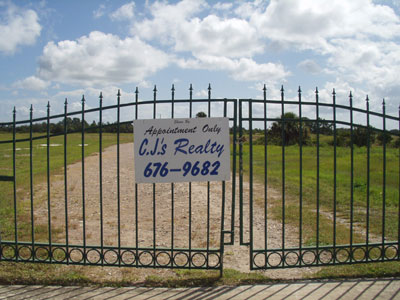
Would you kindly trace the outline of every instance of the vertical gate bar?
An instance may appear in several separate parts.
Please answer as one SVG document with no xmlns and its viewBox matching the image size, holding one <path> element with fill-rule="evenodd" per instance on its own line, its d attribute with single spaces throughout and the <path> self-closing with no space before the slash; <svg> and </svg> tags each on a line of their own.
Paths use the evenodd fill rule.
<svg viewBox="0 0 400 300">
<path fill-rule="evenodd" d="M 100 92 L 99 101 L 99 190 L 100 212 L 100 234 L 101 256 L 100 254 L 101 261 L 101 265 L 104 266 L 104 234 L 103 213 L 103 187 L 102 182 L 103 184 L 102 176 L 103 172 L 102 171 L 102 129 L 103 131 L 102 124 L 102 111 L 103 97 L 102 92 Z"/>
<path fill-rule="evenodd" d="M 69 264 L 69 240 L 68 233 L 69 235 L 68 224 L 68 191 L 67 168 L 67 107 L 68 103 L 66 97 L 64 105 L 64 183 L 65 211 L 65 221 L 66 235 L 65 239 L 66 247 L 66 256 L 67 264 Z"/>
<path fill-rule="evenodd" d="M 224 223 L 225 217 L 225 190 L 226 186 L 225 185 L 225 181 L 222 181 L 222 197 L 221 218 L 221 224 L 220 233 L 221 231 L 220 238 L 220 277 L 224 276 L 223 275 L 223 269 L 224 263 L 223 259 L 224 247 L 225 242 L 224 239 L 224 235 L 225 221 Z M 225 118 L 227 114 L 227 101 L 228 100 L 224 99 L 224 110 L 223 114 Z M 228 125 L 228 131 L 229 129 L 229 123 Z"/>
<path fill-rule="evenodd" d="M 281 129 L 282 151 L 282 257 L 284 257 L 285 241 L 285 119 L 284 98 L 284 89 L 282 84 L 281 91 L 281 104 L 282 124 Z M 281 263 L 284 263 L 283 259 Z"/>
<path fill-rule="evenodd" d="M 299 111 L 300 128 L 299 145 L 299 252 L 300 258 L 301 258 L 302 253 L 302 249 L 303 227 L 303 200 L 302 196 L 303 190 L 303 177 L 302 173 L 303 169 L 303 158 L 302 160 L 303 152 L 303 136 L 302 119 L 302 115 L 301 92 L 301 88 L 300 85 L 298 89 Z M 302 263 L 302 259 L 300 259 L 299 258 L 299 263 L 300 267 Z"/>
<path fill-rule="evenodd" d="M 384 248 L 385 240 L 385 228 L 386 206 L 386 133 L 387 135 L 386 128 L 386 116 L 385 102 L 384 98 L 382 103 L 383 117 L 383 132 L 384 136 L 383 141 L 383 177 L 382 198 L 382 248 L 381 253 L 382 257 L 382 261 L 384 261 L 385 257 L 385 252 Z"/>
<path fill-rule="evenodd" d="M 190 270 L 193 263 L 192 260 L 192 239 L 191 235 L 192 229 L 192 223 L 191 225 L 192 219 L 192 197 L 191 199 L 192 189 L 191 182 L 189 182 L 188 201 L 189 219 L 188 217 L 189 223 L 189 234 L 188 232 L 189 238 L 189 268 Z M 193 103 L 192 102 L 193 89 L 192 84 L 190 84 L 189 93 L 189 118 L 192 118 Z"/>
<path fill-rule="evenodd" d="M 211 115 L 211 89 L 212 91 L 211 86 L 211 85 L 209 82 L 208 89 L 208 116 L 210 119 Z"/>
<path fill-rule="evenodd" d="M 171 267 L 173 267 L 173 265 L 174 259 L 173 261 L 174 253 L 174 184 L 175 183 L 171 182 Z M 173 120 L 174 116 L 174 111 L 175 105 L 174 101 L 176 100 L 174 98 L 175 94 L 175 90 L 174 85 L 173 83 L 171 90 L 171 117 Z"/>
<path fill-rule="evenodd" d="M 220 231 L 221 229 L 220 242 L 220 269 L 220 277 L 224 276 L 223 275 L 223 268 L 224 264 L 223 260 L 224 246 L 224 221 L 225 201 L 225 181 L 223 181 L 222 190 L 222 198 L 221 217 L 221 226 Z"/>
<path fill-rule="evenodd" d="M 317 87 L 315 92 L 316 102 L 316 140 L 317 146 L 316 144 L 317 149 L 316 150 L 317 152 L 316 157 L 317 161 L 316 188 L 317 215 L 316 234 L 317 260 L 317 264 L 320 262 L 318 261 L 319 255 L 320 233 L 320 148 L 319 141 L 320 143 L 319 126 L 320 126 L 319 121 L 319 96 L 318 89 Z"/>
<path fill-rule="evenodd" d="M 138 211 L 138 185 L 135 181 L 135 242 L 136 246 L 135 259 L 136 267 L 140 266 L 139 265 L 139 252 L 138 254 L 139 243 L 138 230 L 139 232 Z M 139 119 L 138 118 L 138 96 L 139 92 L 138 87 L 136 87 L 135 94 L 135 120 Z M 133 130 L 135 130 L 134 127 Z"/>
<path fill-rule="evenodd" d="M 102 93 L 100 93 L 99 102 L 100 102 L 99 109 L 99 169 L 100 197 L 100 214 L 101 236 L 101 264 L 103 267 L 104 263 L 104 234 L 103 213 L 103 198 L 102 177 L 102 130 L 103 132 L 102 123 L 102 108 L 103 98 Z"/>
<path fill-rule="evenodd" d="M 34 200 L 33 179 L 33 128 L 32 124 L 33 114 L 33 107 L 31 104 L 30 111 L 30 132 L 29 137 L 30 143 L 29 141 L 30 155 L 30 204 L 31 216 L 30 214 L 31 222 L 31 231 L 32 253 L 34 253 L 35 236 L 34 229 Z M 34 261 L 34 255 L 32 255 L 32 261 Z"/>
<path fill-rule="evenodd" d="M 48 101 L 47 108 L 47 136 L 46 134 L 47 146 L 46 152 L 47 160 L 47 197 L 48 219 L 48 232 L 49 250 L 49 254 L 50 262 L 52 262 L 52 240 L 51 219 L 51 204 L 50 183 L 50 104 Z"/>
<path fill-rule="evenodd" d="M 333 211 L 333 247 L 334 251 L 333 255 L 334 261 L 333 259 L 334 263 L 336 259 L 336 234 L 337 212 L 337 203 L 336 199 L 337 195 L 337 138 L 336 117 L 336 93 L 334 88 L 332 93 L 333 107 L 333 127 L 334 125 L 333 131 L 334 155 L 333 160 L 334 158 L 334 167 L 333 165 L 334 171 L 334 175 L 333 173 L 334 179 L 333 200 L 334 204 Z"/>
<path fill-rule="evenodd" d="M 264 104 L 263 102 L 264 122 L 264 236 L 265 242 L 264 240 L 265 256 L 268 254 L 266 252 L 268 248 L 268 194 L 268 190 L 267 186 L 268 182 L 268 174 L 267 170 L 268 162 L 268 158 L 267 135 L 267 107 L 266 86 L 264 83 L 263 92 L 263 96 Z M 265 258 L 265 269 L 267 266 L 267 261 Z"/>
<path fill-rule="evenodd" d="M 367 135 L 368 133 L 367 140 L 367 195 L 366 222 L 366 253 L 369 253 L 369 231 L 370 223 L 369 225 L 370 217 L 370 145 L 370 122 L 369 105 L 369 101 L 368 94 L 366 98 L 367 120 Z M 366 261 L 370 260 L 369 259 L 369 255 L 366 255 Z"/>
<path fill-rule="evenodd" d="M 250 235 L 250 269 L 254 268 L 253 267 L 253 247 L 254 249 L 253 240 L 253 141 L 252 132 L 253 128 L 252 119 L 252 99 L 249 99 L 249 154 L 249 189 L 250 187 L 249 194 L 249 215 L 250 221 L 249 219 Z"/>
<path fill-rule="evenodd" d="M 207 181 L 207 264 L 206 264 L 208 269 L 209 267 L 209 258 L 210 240 L 210 183 L 211 182 Z M 209 83 L 208 90 L 208 117 L 211 117 L 211 86 Z"/>
<path fill-rule="evenodd" d="M 233 136 L 233 159 L 232 180 L 232 196 L 231 217 L 232 215 L 231 222 L 231 243 L 229 244 L 233 245 L 234 244 L 235 234 L 235 219 L 236 187 L 236 167 L 237 163 L 236 159 L 237 153 L 237 103 L 236 99 L 233 103 L 234 107 Z"/>
<path fill-rule="evenodd" d="M 153 192 L 153 265 L 156 266 L 156 259 L 155 255 L 156 249 L 156 184 L 154 183 L 152 184 Z M 153 91 L 153 119 L 156 119 L 156 105 L 157 89 L 155 84 Z"/>
<path fill-rule="evenodd" d="M 398 243 L 397 250 L 398 256 L 398 260 L 400 260 L 400 146 L 399 149 L 398 153 L 399 165 L 399 177 L 398 194 L 398 234 L 397 239 Z M 399 133 L 400 131 L 400 105 L 398 109 L 399 123 Z M 398 137 L 399 139 L 400 137 L 400 136 Z"/>
<path fill-rule="evenodd" d="M 119 89 L 117 95 L 117 207 L 118 229 L 118 265 L 121 266 L 121 218 L 120 197 L 120 98 L 121 94 Z"/>
<path fill-rule="evenodd" d="M 13 189 L 14 197 L 13 195 L 14 205 L 14 237 L 15 247 L 16 261 L 18 261 L 18 235 L 17 214 L 17 206 L 16 185 L 16 110 L 14 105 L 13 114 Z"/>
<path fill-rule="evenodd" d="M 192 110 L 193 108 L 192 109 L 193 103 L 191 102 L 193 102 L 192 98 L 193 90 L 192 84 L 190 84 L 189 91 L 189 117 L 192 118 Z"/>
<path fill-rule="evenodd" d="M 245 245 L 243 237 L 244 232 L 243 223 L 243 132 L 242 115 L 242 111 L 243 101 L 245 100 L 239 99 L 239 212 L 240 234 L 240 245 Z"/>
<path fill-rule="evenodd" d="M 222 182 L 222 190 L 223 204 L 225 210 L 225 200 L 226 184 L 225 180 L 223 181 Z M 223 243 L 224 244 L 225 243 L 224 238 L 225 224 L 224 219 L 221 219 L 221 220 L 222 225 L 221 230 L 222 239 L 221 248 Z M 227 117 L 227 99 L 224 99 L 223 102 L 223 116 L 226 117 Z M 229 120 L 228 122 L 228 132 L 229 130 Z"/>
<path fill-rule="evenodd" d="M 86 264 L 86 222 L 85 218 L 86 214 L 85 207 L 85 158 L 84 156 L 85 152 L 84 148 L 85 140 L 85 99 L 83 94 L 82 99 L 82 118 L 81 123 L 82 121 L 81 128 L 81 153 L 82 163 L 81 161 L 82 169 L 82 211 L 83 233 L 82 231 L 83 239 L 83 243 L 84 253 L 83 257 L 84 261 L 84 264 Z"/>
<path fill-rule="evenodd" d="M 351 186 L 350 191 L 351 195 L 350 202 L 351 207 L 350 208 L 350 262 L 354 261 L 353 260 L 353 231 L 354 213 L 353 208 L 354 210 L 354 142 L 353 121 L 353 103 L 352 94 L 351 91 L 349 95 L 350 107 L 350 124 L 351 142 L 350 140 L 351 146 L 351 179 L 350 177 L 351 182 Z"/>
<path fill-rule="evenodd" d="M 225 222 L 224 223 L 225 217 L 225 200 L 226 184 L 224 180 L 222 183 L 222 197 L 221 218 L 221 226 L 220 233 L 221 231 L 220 240 L 220 277 L 224 276 L 223 275 L 223 267 L 224 263 L 223 260 L 224 246 L 225 242 L 224 238 Z M 227 115 L 227 101 L 225 98 L 224 101 L 223 116 L 226 117 Z M 229 121 L 228 123 L 228 131 L 229 129 Z"/>
</svg>

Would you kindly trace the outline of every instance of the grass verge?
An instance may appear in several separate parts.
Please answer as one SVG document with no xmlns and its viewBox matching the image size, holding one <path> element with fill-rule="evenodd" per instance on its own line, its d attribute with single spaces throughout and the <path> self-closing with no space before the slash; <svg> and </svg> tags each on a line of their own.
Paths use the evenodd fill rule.
<svg viewBox="0 0 400 300">
<path fill-rule="evenodd" d="M 107 287 L 122 287 L 133 286 L 174 288 L 219 286 L 223 285 L 230 286 L 265 284 L 287 281 L 288 282 L 295 282 L 299 280 L 290 280 L 272 279 L 260 272 L 254 272 L 244 273 L 231 269 L 225 269 L 223 273 L 223 277 L 219 277 L 219 271 L 187 270 L 175 270 L 170 272 L 166 275 L 158 274 L 148 275 L 143 278 L 140 275 L 140 270 L 132 268 L 119 268 L 121 274 L 116 276 L 114 272 L 117 269 L 112 267 L 80 266 L 50 265 L 26 263 L 14 263 L 2 262 L 0 265 L 0 285 L 10 285 L 14 284 L 31 285 L 89 286 Z M 329 267 L 323 267 L 316 273 L 308 275 L 301 279 L 315 280 L 361 278 L 400 277 L 400 262 L 385 262 L 383 263 L 363 264 L 357 265 L 357 269 L 352 265 L 348 265 Z"/>
</svg>

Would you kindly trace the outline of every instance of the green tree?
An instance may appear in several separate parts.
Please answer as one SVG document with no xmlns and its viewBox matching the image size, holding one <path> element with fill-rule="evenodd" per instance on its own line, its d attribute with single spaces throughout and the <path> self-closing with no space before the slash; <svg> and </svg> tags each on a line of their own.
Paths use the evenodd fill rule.
<svg viewBox="0 0 400 300">
<path fill-rule="evenodd" d="M 353 128 L 353 145 L 360 147 L 364 146 L 368 146 L 368 141 L 371 147 L 374 143 L 376 138 L 376 134 L 371 125 L 369 129 L 361 127 L 357 127 Z M 347 147 L 351 146 L 352 136 L 351 138 L 351 133 L 350 129 L 346 128 L 337 129 L 336 146 Z M 334 145 L 333 139 L 329 144 Z"/>
<path fill-rule="evenodd" d="M 205 112 L 201 111 L 196 114 L 196 118 L 203 118 L 207 117 L 207 114 Z"/>
<path fill-rule="evenodd" d="M 353 129 L 353 143 L 356 145 L 360 147 L 363 146 L 368 146 L 368 138 L 369 140 L 369 144 L 371 145 L 374 143 L 375 139 L 375 132 L 366 128 L 357 127 L 354 131 Z"/>
<path fill-rule="evenodd" d="M 332 135 L 333 133 L 333 124 L 329 122 L 326 122 L 326 120 L 321 118 L 318 118 L 318 125 L 316 121 L 312 121 L 312 122 L 309 121 L 306 123 L 309 128 L 311 133 L 315 134 L 318 132 L 319 134 Z M 304 120 L 309 120 L 309 119 L 305 117 Z"/>
<path fill-rule="evenodd" d="M 400 138 L 398 137 L 393 144 L 393 145 L 395 148 L 399 148 L 400 146 Z"/>
<path fill-rule="evenodd" d="M 310 143 L 310 137 L 309 128 L 303 122 L 301 131 L 300 129 L 300 123 L 299 119 L 297 115 L 291 112 L 287 112 L 282 116 L 280 120 L 273 123 L 271 128 L 268 134 L 271 140 L 271 142 L 280 145 L 289 145 L 300 144 L 300 141 L 303 145 Z"/>
<path fill-rule="evenodd" d="M 387 145 L 391 142 L 392 138 L 391 134 L 388 132 L 382 132 L 378 134 L 377 138 L 379 142 L 380 145 L 383 145 L 385 143 Z"/>
</svg>

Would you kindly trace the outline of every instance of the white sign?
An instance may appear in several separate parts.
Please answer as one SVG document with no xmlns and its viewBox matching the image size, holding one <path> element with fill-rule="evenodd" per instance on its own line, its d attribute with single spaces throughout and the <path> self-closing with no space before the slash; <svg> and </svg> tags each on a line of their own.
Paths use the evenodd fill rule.
<svg viewBox="0 0 400 300">
<path fill-rule="evenodd" d="M 174 182 L 207 181 L 224 181 L 230 179 L 230 153 L 229 118 L 190 118 L 186 119 L 164 119 L 134 120 L 134 141 L 135 179 L 137 183 Z"/>
</svg>

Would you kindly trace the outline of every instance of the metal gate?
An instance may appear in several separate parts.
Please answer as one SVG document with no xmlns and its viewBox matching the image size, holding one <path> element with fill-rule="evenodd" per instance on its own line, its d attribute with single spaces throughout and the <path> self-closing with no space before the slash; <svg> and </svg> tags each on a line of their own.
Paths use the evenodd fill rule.
<svg viewBox="0 0 400 300">
<path fill-rule="evenodd" d="M 320 102 L 318 88 L 315 92 L 315 101 L 302 101 L 300 87 L 297 100 L 285 100 L 283 86 L 280 100 L 267 100 L 265 85 L 263 99 L 239 99 L 239 140 L 240 170 L 239 197 L 241 233 L 240 244 L 250 246 L 250 269 L 287 268 L 374 262 L 400 260 L 400 183 L 399 127 L 399 118 L 386 114 L 384 100 L 382 113 L 370 112 L 368 96 L 365 110 L 353 107 L 353 97 L 350 92 L 348 105 L 337 105 L 336 94 L 333 89 L 331 102 Z M 380 128 L 370 126 L 372 117 L 377 124 Z M 245 184 L 249 186 L 248 192 L 244 191 Z M 324 114 L 328 119 L 321 118 L 322 109 Z M 387 123 L 391 124 L 391 132 L 387 128 Z"/>
<path fill-rule="evenodd" d="M 216 269 L 222 271 L 224 244 L 233 243 L 233 226 L 234 212 L 236 160 L 232 159 L 232 180 L 228 182 L 153 184 L 136 184 L 133 180 L 133 147 L 131 143 L 125 144 L 121 139 L 133 140 L 132 127 L 132 118 L 157 118 L 194 117 L 200 112 L 210 117 L 229 117 L 233 145 L 236 140 L 237 108 L 236 99 L 212 99 L 210 85 L 207 99 L 192 99 L 193 90 L 190 86 L 189 99 L 176 100 L 174 86 L 169 100 L 157 99 L 157 91 L 155 87 L 153 100 L 146 101 L 140 100 L 137 88 L 133 102 L 121 102 L 121 96 L 119 91 L 116 105 L 103 106 L 103 97 L 100 93 L 99 108 L 85 109 L 85 97 L 81 100 L 82 111 L 68 112 L 68 104 L 66 99 L 63 114 L 51 115 L 49 103 L 46 117 L 33 118 L 34 111 L 31 107 L 29 120 L 17 121 L 15 108 L 13 114 L 13 122 L 1 123 L 1 128 L 12 135 L 12 139 L 0 141 L 3 155 L 10 158 L 3 168 L 0 184 L 2 191 L 9 191 L 1 198 L 0 239 L 0 261 L 53 263 L 58 264 L 201 269 Z M 114 140 L 113 147 L 105 149 L 110 138 Z M 236 149 L 232 148 L 232 157 L 236 158 Z M 93 124 L 86 123 L 87 118 L 93 120 Z"/>
<path fill-rule="evenodd" d="M 140 100 L 137 88 L 133 102 L 123 101 L 118 91 L 116 105 L 103 106 L 103 97 L 100 93 L 98 108 L 86 109 L 84 96 L 79 111 L 69 112 L 66 99 L 63 113 L 52 115 L 48 104 L 46 116 L 35 118 L 32 106 L 29 119 L 18 121 L 15 108 L 12 122 L 0 124 L 1 131 L 6 132 L 0 141 L 2 156 L 0 182 L 0 261 L 53 263 L 60 264 L 223 270 L 224 245 L 234 245 L 235 203 L 237 197 L 239 209 L 240 244 L 250 248 L 250 269 L 282 268 L 345 264 L 400 260 L 400 138 L 400 118 L 385 114 L 385 102 L 382 113 L 370 112 L 368 96 L 365 110 L 353 106 L 353 95 L 349 95 L 349 105 L 337 104 L 334 90 L 331 102 L 320 101 L 317 89 L 314 101 L 302 101 L 300 88 L 296 100 L 285 100 L 283 87 L 280 100 L 268 100 L 264 89 L 263 99 L 212 99 L 210 85 L 207 99 L 192 99 L 193 89 L 189 88 L 189 99 L 176 100 L 174 86 L 169 100 L 157 99 L 157 88 L 151 101 Z M 132 119 L 193 117 L 197 116 L 228 117 L 230 121 L 232 176 L 229 182 L 153 184 L 135 184 L 133 172 Z"/>
</svg>

